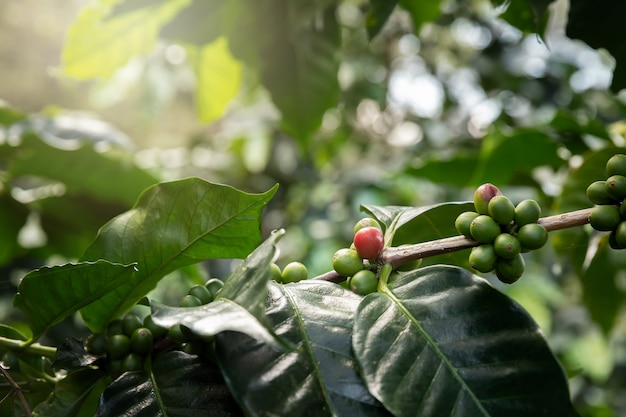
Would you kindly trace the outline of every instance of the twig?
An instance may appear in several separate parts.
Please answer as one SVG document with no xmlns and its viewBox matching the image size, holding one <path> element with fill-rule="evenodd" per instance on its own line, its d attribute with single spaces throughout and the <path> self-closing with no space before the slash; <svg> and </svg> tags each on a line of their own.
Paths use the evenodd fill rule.
<svg viewBox="0 0 626 417">
<path fill-rule="evenodd" d="M 13 380 L 9 373 L 4 367 L 0 366 L 0 371 L 9 382 L 12 388 L 13 392 L 17 395 L 21 402 L 25 412 L 28 417 L 32 416 L 32 413 L 25 397 L 24 396 L 20 386 Z M 6 395 L 4 399 L 2 400 L 6 399 Z"/>
<path fill-rule="evenodd" d="M 480 245 L 474 240 L 461 235 L 447 238 L 398 247 L 390 247 L 383 250 L 378 260 L 380 264 L 390 263 L 395 268 L 405 263 L 419 259 L 448 253 L 458 251 Z M 545 227 L 547 231 L 552 231 L 581 226 L 589 222 L 589 216 L 592 208 L 580 210 L 542 218 L 537 222 Z M 330 271 L 313 278 L 314 279 L 336 282 L 342 282 L 345 278 L 334 271 Z"/>
</svg>

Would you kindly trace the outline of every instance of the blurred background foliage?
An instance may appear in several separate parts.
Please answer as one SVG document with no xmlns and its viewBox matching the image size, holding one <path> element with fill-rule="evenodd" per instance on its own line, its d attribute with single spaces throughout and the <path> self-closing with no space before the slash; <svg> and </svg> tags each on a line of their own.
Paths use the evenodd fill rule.
<svg viewBox="0 0 626 417">
<path fill-rule="evenodd" d="M 278 182 L 281 187 L 263 215 L 266 232 L 281 227 L 287 230 L 278 264 L 301 259 L 314 275 L 329 270 L 334 251 L 349 244 L 361 204 L 415 206 L 470 199 L 476 185 L 492 181 L 514 200 L 537 198 L 547 215 L 589 207 L 584 191 L 590 182 L 604 178 L 604 163 L 613 153 L 625 151 L 626 76 L 621 24 L 626 18 L 626 7 L 620 2 L 579 0 L 446 0 L 210 0 L 25 0 L 0 2 L 0 287 L 0 321 L 20 327 L 21 316 L 11 307 L 16 285 L 25 272 L 42 264 L 77 259 L 103 223 L 129 208 L 143 189 L 159 181 L 194 176 L 231 185 L 249 192 L 263 192 Z M 540 325 L 568 374 L 574 402 L 583 416 L 618 416 L 626 414 L 626 257 L 608 248 L 605 235 L 585 227 L 551 233 L 550 246 L 527 256 L 527 273 L 517 284 L 505 288 L 489 275 L 484 277 L 525 306 Z M 155 297 L 175 299 L 204 274 L 223 277 L 231 267 L 231 261 L 208 263 L 206 271 L 181 271 L 155 289 Z M 55 345 L 68 335 L 80 336 L 86 329 L 75 319 L 62 324 L 47 340 Z"/>
</svg>

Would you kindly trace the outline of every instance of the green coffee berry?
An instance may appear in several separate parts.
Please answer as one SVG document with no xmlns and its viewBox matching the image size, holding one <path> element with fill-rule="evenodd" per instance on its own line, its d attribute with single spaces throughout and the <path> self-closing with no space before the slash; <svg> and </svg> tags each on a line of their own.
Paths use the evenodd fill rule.
<svg viewBox="0 0 626 417">
<path fill-rule="evenodd" d="M 199 340 L 193 340 L 195 341 L 190 341 L 183 344 L 182 347 L 182 351 L 183 351 L 188 354 L 195 355 L 200 355 L 204 353 L 205 349 L 205 345 L 203 341 Z"/>
<path fill-rule="evenodd" d="M 497 259 L 497 255 L 494 248 L 494 244 L 483 244 L 472 249 L 469 256 L 469 261 L 472 268 L 480 272 L 486 273 L 491 271 L 494 269 Z"/>
<path fill-rule="evenodd" d="M 147 315 L 143 321 L 143 327 L 149 329 L 152 334 L 154 339 L 158 339 L 166 335 L 168 330 L 167 328 L 157 325 L 153 320 L 152 315 Z"/>
<path fill-rule="evenodd" d="M 355 234 L 361 229 L 367 227 L 375 227 L 382 231 L 382 228 L 380 224 L 376 219 L 370 218 L 361 218 L 355 225 L 353 229 L 353 233 Z"/>
<path fill-rule="evenodd" d="M 270 268 L 271 276 L 272 280 L 273 280 L 277 282 L 282 282 L 282 278 L 281 274 L 282 272 L 279 266 L 275 263 L 271 263 Z"/>
<path fill-rule="evenodd" d="M 135 314 L 131 313 L 127 313 L 122 319 L 121 328 L 122 326 L 122 331 L 126 336 L 130 337 L 135 330 L 143 325 L 143 322 L 141 318 Z"/>
<path fill-rule="evenodd" d="M 113 377 L 117 377 L 123 373 L 122 366 L 122 359 L 116 359 L 112 360 L 108 360 L 108 368 L 109 372 Z"/>
<path fill-rule="evenodd" d="M 470 227 L 471 222 L 479 215 L 477 212 L 471 211 L 461 213 L 456 219 L 455 222 L 455 227 L 458 232 L 463 235 L 467 237 L 471 238 Z"/>
<path fill-rule="evenodd" d="M 596 181 L 589 185 L 586 190 L 586 194 L 588 198 L 592 203 L 600 205 L 612 204 L 616 201 L 607 193 L 606 186 L 606 181 L 600 180 L 601 181 Z"/>
<path fill-rule="evenodd" d="M 610 231 L 615 229 L 621 221 L 620 209 L 614 205 L 599 205 L 592 208 L 589 218 L 589 223 L 595 230 L 602 231 Z"/>
<path fill-rule="evenodd" d="M 606 179 L 606 192 L 614 199 L 620 203 L 626 197 L 626 176 L 618 175 L 614 175 Z"/>
<path fill-rule="evenodd" d="M 186 308 L 191 307 L 195 307 L 203 305 L 203 304 L 200 299 L 192 295 L 187 295 L 183 296 L 179 304 L 180 307 L 184 307 Z"/>
<path fill-rule="evenodd" d="M 110 358 L 115 359 L 119 359 L 127 355 L 130 351 L 130 339 L 124 334 L 116 334 L 109 337 L 108 342 L 107 348 L 107 352 Z"/>
<path fill-rule="evenodd" d="M 220 291 L 224 285 L 223 281 L 217 278 L 210 278 L 205 284 L 205 286 L 209 291 L 213 300 L 215 300 L 217 297 Z"/>
<path fill-rule="evenodd" d="M 134 331 L 130 338 L 131 350 L 136 353 L 141 354 L 147 354 L 152 350 L 154 338 L 152 333 L 148 328 L 140 327 Z"/>
<path fill-rule="evenodd" d="M 332 265 L 334 270 L 340 275 L 348 277 L 353 275 L 364 268 L 363 261 L 359 256 L 355 250 L 343 248 L 335 252 L 332 258 Z"/>
<path fill-rule="evenodd" d="M 470 233 L 473 239 L 481 243 L 490 243 L 494 241 L 501 231 L 499 226 L 494 219 L 487 215 L 480 215 L 471 222 L 470 227 Z"/>
<path fill-rule="evenodd" d="M 626 221 L 622 221 L 617 227 L 615 230 L 615 240 L 618 245 L 622 248 L 626 248 Z"/>
<path fill-rule="evenodd" d="M 613 230 L 609 233 L 608 242 L 610 247 L 615 250 L 624 249 L 625 247 L 620 245 L 617 241 L 617 230 Z"/>
<path fill-rule="evenodd" d="M 499 257 L 507 259 L 511 259 L 517 256 L 521 251 L 521 245 L 519 240 L 514 236 L 510 234 L 506 233 L 500 233 L 494 241 L 494 249 L 496 253 Z"/>
<path fill-rule="evenodd" d="M 123 333 L 122 326 L 122 320 L 120 319 L 115 319 L 108 324 L 107 329 L 107 334 L 109 337 L 116 334 L 121 334 Z"/>
<path fill-rule="evenodd" d="M 526 199 L 517 204 L 515 208 L 515 216 L 514 223 L 519 227 L 523 226 L 527 224 L 536 223 L 541 215 L 541 208 L 538 203 L 534 200 L 530 199 Z"/>
<path fill-rule="evenodd" d="M 626 176 L 626 155 L 622 154 L 615 154 L 607 161 L 606 166 L 606 176 L 608 177 L 616 175 Z"/>
<path fill-rule="evenodd" d="M 188 340 L 187 332 L 183 332 L 183 326 L 179 324 L 174 324 L 176 325 L 171 326 L 168 331 L 168 336 L 174 341 L 178 343 L 182 343 Z"/>
<path fill-rule="evenodd" d="M 497 195 L 490 200 L 488 204 L 488 213 L 498 224 L 503 225 L 508 225 L 514 220 L 515 216 L 515 206 L 507 196 L 501 195 Z"/>
<path fill-rule="evenodd" d="M 107 344 L 107 340 L 105 335 L 101 333 L 96 333 L 90 335 L 86 340 L 85 347 L 88 353 L 95 355 L 102 355 L 106 353 Z"/>
<path fill-rule="evenodd" d="M 349 283 L 352 291 L 360 295 L 366 295 L 375 292 L 377 289 L 378 283 L 378 279 L 375 273 L 370 270 L 361 270 L 352 276 Z"/>
<path fill-rule="evenodd" d="M 524 260 L 521 254 L 519 254 L 511 259 L 499 258 L 496 264 L 495 269 L 496 275 L 499 280 L 504 283 L 511 284 L 517 281 L 523 274 L 525 266 Z"/>
<path fill-rule="evenodd" d="M 213 298 L 209 290 L 203 285 L 194 285 L 189 289 L 188 294 L 196 297 L 200 300 L 202 304 L 207 304 L 213 301 Z"/>
<path fill-rule="evenodd" d="M 289 283 L 296 282 L 308 279 L 308 271 L 305 265 L 299 262 L 291 262 L 284 267 L 281 275 L 283 283 Z"/>
<path fill-rule="evenodd" d="M 531 223 L 523 226 L 518 230 L 517 234 L 517 238 L 520 243 L 523 250 L 533 250 L 538 249 L 544 246 L 547 241 L 548 237 L 548 233 L 544 226 L 537 223 Z"/>
<path fill-rule="evenodd" d="M 125 356 L 122 360 L 121 367 L 122 372 L 126 372 L 137 371 L 141 370 L 143 367 L 143 357 L 137 353 L 131 352 Z"/>
<path fill-rule="evenodd" d="M 503 195 L 498 188 L 492 184 L 486 183 L 481 185 L 475 190 L 474 195 L 474 205 L 477 213 L 484 215 L 488 214 L 488 204 L 492 198 L 498 195 Z"/>
</svg>

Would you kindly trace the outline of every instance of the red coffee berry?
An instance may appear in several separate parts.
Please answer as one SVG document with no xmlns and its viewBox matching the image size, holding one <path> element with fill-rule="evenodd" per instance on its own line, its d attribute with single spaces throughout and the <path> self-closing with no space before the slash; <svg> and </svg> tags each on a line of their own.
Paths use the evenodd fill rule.
<svg viewBox="0 0 626 417">
<path fill-rule="evenodd" d="M 384 239 L 382 231 L 375 227 L 366 227 L 357 231 L 357 232 L 354 236 L 354 246 L 359 256 L 364 259 L 374 259 L 378 257 L 384 246 Z"/>
</svg>

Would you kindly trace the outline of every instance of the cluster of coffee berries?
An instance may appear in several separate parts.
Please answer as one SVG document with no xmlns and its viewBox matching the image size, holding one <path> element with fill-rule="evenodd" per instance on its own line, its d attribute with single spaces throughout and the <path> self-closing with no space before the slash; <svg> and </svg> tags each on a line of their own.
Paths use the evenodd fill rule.
<svg viewBox="0 0 626 417">
<path fill-rule="evenodd" d="M 599 231 L 609 231 L 609 243 L 612 248 L 617 249 L 626 249 L 626 204 L 623 203 L 626 196 L 626 155 L 622 154 L 615 154 L 607 162 L 605 167 L 607 179 L 593 182 L 587 189 L 586 193 L 589 199 L 596 205 L 592 210 L 589 217 L 589 222 L 592 227 Z"/>
<path fill-rule="evenodd" d="M 169 328 L 162 327 L 153 322 L 152 315 L 147 315 L 143 319 L 131 312 L 118 319 L 114 320 L 108 324 L 106 331 L 90 335 L 85 342 L 85 349 L 90 354 L 103 357 L 106 363 L 105 367 L 114 378 L 127 371 L 137 371 L 143 369 L 145 358 L 152 353 L 154 346 L 165 338 L 169 338 L 173 345 L 179 345 L 184 352 L 197 354 L 200 345 L 204 346 L 204 341 L 200 340 L 186 327 L 179 325 L 175 325 Z M 190 288 L 187 294 L 180 299 L 179 307 L 192 307 L 207 304 L 213 301 L 223 286 L 223 281 L 212 277 L 203 285 L 196 285 Z"/>
<path fill-rule="evenodd" d="M 505 283 L 512 283 L 518 280 L 524 272 L 525 263 L 521 253 L 540 248 L 546 243 L 548 235 L 546 229 L 537 222 L 542 212 L 537 201 L 526 199 L 516 205 L 495 186 L 488 183 L 480 186 L 475 190 L 474 201 L 475 211 L 462 212 L 456 219 L 455 226 L 459 233 L 480 243 L 480 245 L 472 248 L 469 258 L 472 268 L 483 273 L 494 271 L 499 280 Z"/>
<path fill-rule="evenodd" d="M 294 262 L 289 263 L 281 270 L 277 264 L 273 263 L 271 265 L 271 269 L 272 279 L 280 283 L 290 283 L 297 282 L 308 279 L 308 270 L 305 265 L 300 262 Z"/>
<path fill-rule="evenodd" d="M 371 268 L 375 267 L 374 261 L 378 258 L 384 246 L 384 238 L 380 224 L 375 219 L 369 218 L 365 218 L 358 221 L 354 227 L 354 237 L 352 245 L 348 248 L 341 248 L 334 253 L 332 260 L 333 269 L 340 275 L 346 277 L 345 285 L 354 292 L 361 295 L 366 295 L 376 291 L 378 286 L 378 278 L 376 273 Z"/>
</svg>

